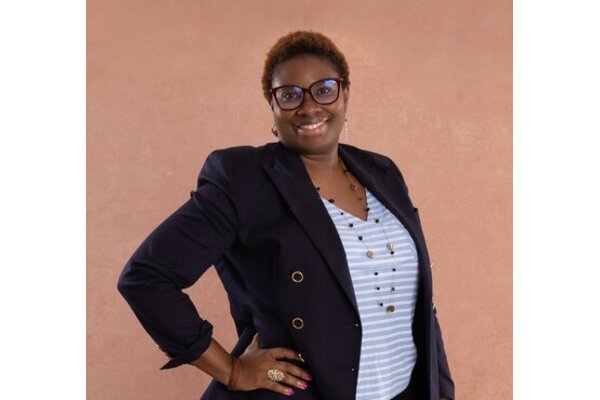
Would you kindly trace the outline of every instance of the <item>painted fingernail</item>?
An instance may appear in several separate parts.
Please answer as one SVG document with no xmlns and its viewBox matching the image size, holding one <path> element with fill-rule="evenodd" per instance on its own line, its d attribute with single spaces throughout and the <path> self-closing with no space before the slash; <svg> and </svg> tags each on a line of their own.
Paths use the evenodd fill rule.
<svg viewBox="0 0 600 400">
<path fill-rule="evenodd" d="M 290 396 L 295 394 L 295 393 L 292 389 L 288 389 L 288 395 L 290 395 Z"/>
<path fill-rule="evenodd" d="M 305 390 L 307 388 L 307 384 L 304 382 L 298 382 L 298 386 L 302 389 Z"/>
<path fill-rule="evenodd" d="M 308 380 L 312 380 L 313 378 L 314 377 L 310 374 L 307 374 L 307 378 Z"/>
</svg>

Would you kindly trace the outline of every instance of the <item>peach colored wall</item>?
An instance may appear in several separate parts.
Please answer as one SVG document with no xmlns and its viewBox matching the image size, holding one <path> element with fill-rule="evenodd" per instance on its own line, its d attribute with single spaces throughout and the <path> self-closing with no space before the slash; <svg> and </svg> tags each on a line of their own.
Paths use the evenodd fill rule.
<svg viewBox="0 0 600 400">
<path fill-rule="evenodd" d="M 117 277 L 128 257 L 151 230 L 187 199 L 205 158 L 212 149 L 243 144 L 260 145 L 272 140 L 270 110 L 261 95 L 260 78 L 264 54 L 279 36 L 296 29 L 313 29 L 329 35 L 347 56 L 351 70 L 352 89 L 348 114 L 351 144 L 389 155 L 402 167 L 414 202 L 420 208 L 434 269 L 435 299 L 459 400 L 512 398 L 512 9 L 510 0 L 406 1 L 237 1 L 97 0 L 88 2 L 88 192 L 87 349 L 88 399 L 198 399 L 210 379 L 191 365 L 159 372 L 164 359 L 115 288 Z M 189 292 L 201 314 L 215 325 L 215 337 L 228 349 L 236 339 L 223 288 L 212 268 Z"/>
</svg>

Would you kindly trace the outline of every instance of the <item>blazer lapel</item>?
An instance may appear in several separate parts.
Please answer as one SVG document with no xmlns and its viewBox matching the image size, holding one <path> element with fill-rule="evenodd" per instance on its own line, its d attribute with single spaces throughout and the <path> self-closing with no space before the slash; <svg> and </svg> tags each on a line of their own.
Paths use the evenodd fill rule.
<svg viewBox="0 0 600 400">
<path fill-rule="evenodd" d="M 280 143 L 276 143 L 272 165 L 262 165 L 265 171 L 280 193 L 298 222 L 325 260 L 336 280 L 358 314 L 356 299 L 344 249 L 336 228 L 312 183 L 299 154 L 289 149 Z M 407 218 L 407 211 L 399 206 L 398 202 L 402 200 L 399 193 L 387 188 L 385 179 L 391 167 L 391 163 L 379 160 L 369 156 L 365 157 L 360 150 L 339 143 L 339 150 L 340 156 L 350 171 L 392 212 L 406 225 L 413 237 L 416 230 L 412 219 Z"/>
<path fill-rule="evenodd" d="M 424 289 L 424 294 L 426 299 L 431 298 L 431 272 L 425 258 L 427 253 L 425 242 L 420 224 L 415 217 L 412 203 L 408 195 L 398 184 L 394 178 L 394 168 L 392 168 L 392 163 L 387 160 L 379 159 L 375 162 L 382 164 L 383 171 L 377 179 L 373 179 L 373 175 L 365 165 L 369 165 L 369 163 L 357 161 L 362 151 L 358 149 L 340 145 L 340 155 L 348 168 L 380 201 L 384 205 L 395 215 L 408 231 L 413 239 L 417 250 L 418 256 L 420 286 Z"/>
<path fill-rule="evenodd" d="M 377 159 L 371 158 L 370 162 L 360 161 L 360 150 L 339 144 L 339 150 L 340 156 L 352 174 L 372 193 L 403 223 L 409 232 L 414 237 L 418 230 L 413 218 L 408 214 L 413 212 L 410 200 L 406 194 L 400 190 L 393 190 L 398 188 L 397 185 L 393 185 L 392 180 L 393 169 L 391 163 L 387 160 Z M 370 164 L 373 164 L 379 168 L 376 169 Z"/>
</svg>

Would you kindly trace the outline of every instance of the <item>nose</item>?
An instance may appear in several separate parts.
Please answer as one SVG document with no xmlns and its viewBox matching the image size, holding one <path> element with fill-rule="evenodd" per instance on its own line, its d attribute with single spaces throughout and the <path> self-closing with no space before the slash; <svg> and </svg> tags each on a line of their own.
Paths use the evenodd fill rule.
<svg viewBox="0 0 600 400">
<path fill-rule="evenodd" d="M 302 102 L 300 106 L 297 110 L 297 115 L 313 115 L 317 113 L 321 112 L 321 105 L 315 102 L 310 93 L 306 92 L 305 91 Z"/>
</svg>

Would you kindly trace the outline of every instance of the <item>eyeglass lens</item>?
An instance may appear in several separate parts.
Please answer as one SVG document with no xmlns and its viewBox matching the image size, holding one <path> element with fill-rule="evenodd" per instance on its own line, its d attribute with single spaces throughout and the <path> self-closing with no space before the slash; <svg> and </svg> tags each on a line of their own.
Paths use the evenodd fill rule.
<svg viewBox="0 0 600 400">
<path fill-rule="evenodd" d="M 310 88 L 310 92 L 315 102 L 322 105 L 329 104 L 335 102 L 338 96 L 339 88 L 337 80 L 326 79 L 313 83 Z M 304 90 L 297 86 L 285 86 L 280 88 L 276 92 L 277 102 L 282 109 L 293 109 L 299 107 L 303 100 Z"/>
</svg>

